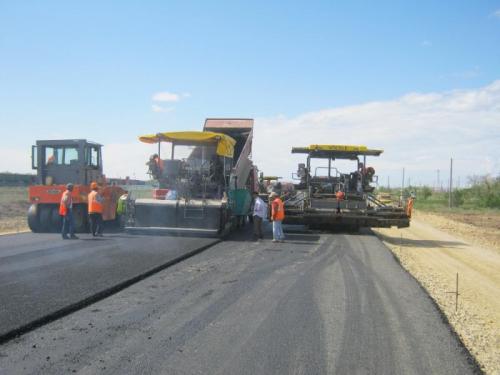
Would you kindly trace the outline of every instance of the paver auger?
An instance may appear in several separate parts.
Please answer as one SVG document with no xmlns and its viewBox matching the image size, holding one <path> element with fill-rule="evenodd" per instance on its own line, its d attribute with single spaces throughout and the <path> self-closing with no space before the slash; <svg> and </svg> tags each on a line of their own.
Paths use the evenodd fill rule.
<svg viewBox="0 0 500 375">
<path fill-rule="evenodd" d="M 151 176 L 160 184 L 152 199 L 137 199 L 129 201 L 127 208 L 129 218 L 126 229 L 130 231 L 144 230 L 149 231 L 212 235 L 221 236 L 229 232 L 233 227 L 243 224 L 250 212 L 251 194 L 257 183 L 255 169 L 250 159 L 252 137 L 253 119 L 207 119 L 203 131 L 168 132 L 142 136 L 138 140 L 150 144 L 158 144 L 158 153 L 153 155 L 148 163 Z M 171 144 L 170 158 L 162 160 L 159 145 L 163 142 Z"/>
<path fill-rule="evenodd" d="M 386 204 L 376 199 L 372 193 L 375 188 L 369 184 L 376 181 L 375 170 L 371 167 L 366 167 L 366 156 L 378 156 L 384 151 L 369 149 L 365 146 L 333 145 L 311 145 L 307 147 L 292 147 L 292 153 L 307 155 L 306 163 L 299 164 L 297 174 L 293 177 L 300 182 L 294 185 L 294 190 L 285 199 L 285 224 L 298 224 L 307 225 L 312 228 L 327 229 L 332 229 L 336 227 L 346 227 L 355 231 L 360 227 L 408 227 L 410 219 L 404 208 Z M 342 173 L 331 163 L 339 159 L 355 161 L 356 170 L 350 173 Z M 344 194 L 340 200 L 336 194 L 340 191 Z"/>
</svg>

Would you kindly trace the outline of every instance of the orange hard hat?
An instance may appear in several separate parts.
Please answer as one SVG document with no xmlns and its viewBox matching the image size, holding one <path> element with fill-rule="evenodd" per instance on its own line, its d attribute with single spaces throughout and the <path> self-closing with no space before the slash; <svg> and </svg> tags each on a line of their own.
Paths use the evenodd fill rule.
<svg viewBox="0 0 500 375">
<path fill-rule="evenodd" d="M 92 190 L 97 189 L 98 187 L 97 183 L 95 182 L 91 182 L 90 187 Z"/>
</svg>

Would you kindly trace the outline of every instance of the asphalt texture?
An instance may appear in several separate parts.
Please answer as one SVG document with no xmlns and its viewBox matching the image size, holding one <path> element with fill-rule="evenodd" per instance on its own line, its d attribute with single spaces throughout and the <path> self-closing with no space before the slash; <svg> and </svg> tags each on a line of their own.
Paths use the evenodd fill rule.
<svg viewBox="0 0 500 375">
<path fill-rule="evenodd" d="M 288 234 L 286 243 L 273 243 L 268 240 L 252 243 L 245 234 L 237 235 L 97 303 L 6 343 L 0 347 L 0 374 L 56 374 L 65 373 L 98 374 L 467 374 L 477 372 L 467 353 L 443 319 L 436 307 L 415 280 L 402 269 L 382 243 L 369 232 L 361 234 Z"/>
<path fill-rule="evenodd" d="M 80 234 L 80 240 L 62 240 L 58 234 L 27 234 L 0 236 L 0 337 L 24 328 L 57 312 L 86 300 L 159 266 L 191 252 L 202 246 L 214 243 L 215 239 L 133 235 L 115 233 L 95 238 L 90 235 Z"/>
</svg>

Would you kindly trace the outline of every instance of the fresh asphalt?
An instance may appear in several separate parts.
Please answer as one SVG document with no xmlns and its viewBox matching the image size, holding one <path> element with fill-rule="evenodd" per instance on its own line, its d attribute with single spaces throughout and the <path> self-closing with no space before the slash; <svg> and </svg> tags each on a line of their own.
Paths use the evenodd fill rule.
<svg viewBox="0 0 500 375">
<path fill-rule="evenodd" d="M 376 237 L 366 232 L 361 234 L 289 234 L 286 243 L 251 242 L 245 234 L 237 235 L 90 306 L 46 325 L 0 346 L 0 374 L 57 374 L 61 373 L 106 374 L 467 374 L 477 371 L 466 352 L 429 298 L 413 278 L 405 272 Z M 69 250 L 85 254 L 73 257 L 59 252 L 60 266 L 46 269 L 48 274 L 71 266 L 70 277 L 93 256 L 89 246 L 75 243 Z M 47 255 L 33 258 L 26 249 L 25 261 L 9 272 L 11 277 L 25 268 L 27 274 L 37 274 L 37 269 L 54 263 L 44 260 L 60 243 L 48 236 L 43 247 Z M 103 269 L 110 271 L 120 259 L 117 252 L 89 262 L 100 269 L 84 280 L 99 278 Z M 164 239 L 150 238 L 120 239 L 131 248 L 162 247 Z M 65 291 L 70 276 L 64 280 L 35 277 L 31 285 L 42 291 L 48 279 L 51 285 L 59 285 L 58 292 L 70 296 Z M 150 250 L 134 258 L 135 263 L 158 253 Z M 17 298 L 18 312 L 22 313 L 29 299 Z M 2 283 L 8 281 L 6 270 L 2 259 Z M 20 236 L 16 248 L 29 241 Z M 23 252 L 9 251 L 22 257 Z"/>
<path fill-rule="evenodd" d="M 83 301 L 90 300 L 157 267 L 190 253 L 198 248 L 214 243 L 214 239 L 134 235 L 117 233 L 95 238 L 87 234 L 81 234 L 79 240 L 62 240 L 59 234 L 27 234 L 0 236 L 0 339 L 30 328 L 30 325 L 42 323 L 61 313 L 66 309 L 76 307 Z"/>
</svg>

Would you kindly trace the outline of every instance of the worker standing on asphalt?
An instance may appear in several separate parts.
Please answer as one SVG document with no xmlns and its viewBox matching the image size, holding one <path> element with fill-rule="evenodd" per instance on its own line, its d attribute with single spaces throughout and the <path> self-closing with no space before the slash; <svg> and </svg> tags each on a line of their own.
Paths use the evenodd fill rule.
<svg viewBox="0 0 500 375">
<path fill-rule="evenodd" d="M 262 224 L 263 220 L 266 216 L 267 210 L 266 204 L 259 196 L 259 194 L 256 190 L 253 194 L 254 201 L 253 206 L 253 214 L 254 236 L 255 240 L 263 239 Z"/>
<path fill-rule="evenodd" d="M 91 226 L 91 231 L 93 236 L 103 236 L 103 221 L 102 217 L 103 207 L 103 197 L 99 194 L 98 189 L 98 185 L 96 182 L 92 182 L 90 186 L 92 191 L 88 195 L 88 209 L 89 219 Z"/>
<path fill-rule="evenodd" d="M 269 201 L 271 201 L 271 219 L 273 223 L 273 242 L 284 242 L 285 237 L 283 232 L 282 223 L 285 217 L 284 206 L 283 202 L 280 198 L 276 192 L 272 192 L 269 197 Z"/>
<path fill-rule="evenodd" d="M 71 183 L 66 184 L 66 191 L 63 192 L 60 203 L 59 213 L 63 218 L 62 232 L 61 233 L 63 239 L 79 239 L 74 233 L 73 203 L 72 193 L 74 185 Z M 68 238 L 68 234 L 70 235 Z"/>
</svg>

